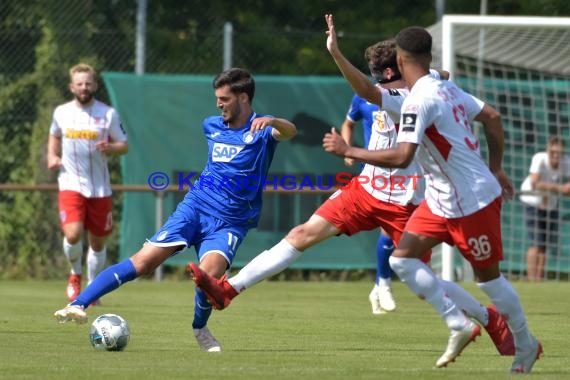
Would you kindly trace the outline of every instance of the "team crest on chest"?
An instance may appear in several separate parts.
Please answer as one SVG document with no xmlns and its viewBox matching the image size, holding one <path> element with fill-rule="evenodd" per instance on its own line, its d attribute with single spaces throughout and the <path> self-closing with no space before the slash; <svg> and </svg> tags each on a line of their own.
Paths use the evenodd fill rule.
<svg viewBox="0 0 570 380">
<path fill-rule="evenodd" d="M 246 131 L 248 132 L 244 133 L 242 138 L 245 143 L 248 144 L 252 142 L 254 138 L 250 131 Z"/>
</svg>

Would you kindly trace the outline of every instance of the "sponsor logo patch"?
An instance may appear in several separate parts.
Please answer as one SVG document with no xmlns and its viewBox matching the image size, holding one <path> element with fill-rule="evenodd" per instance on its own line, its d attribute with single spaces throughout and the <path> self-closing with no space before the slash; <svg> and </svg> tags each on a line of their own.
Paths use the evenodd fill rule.
<svg viewBox="0 0 570 380">
<path fill-rule="evenodd" d="M 236 145 L 220 143 L 214 143 L 212 154 L 212 160 L 215 162 L 229 162 L 235 157 L 243 150 L 244 146 L 242 145 Z"/>
<path fill-rule="evenodd" d="M 384 118 L 381 112 L 375 112 L 374 116 L 374 125 L 376 125 L 377 129 L 380 132 L 382 132 L 387 129 L 386 128 Z"/>
<path fill-rule="evenodd" d="M 402 122 L 401 131 L 406 132 L 412 132 L 415 130 L 415 126 L 417 117 L 417 114 L 405 113 L 402 116 Z"/>
</svg>

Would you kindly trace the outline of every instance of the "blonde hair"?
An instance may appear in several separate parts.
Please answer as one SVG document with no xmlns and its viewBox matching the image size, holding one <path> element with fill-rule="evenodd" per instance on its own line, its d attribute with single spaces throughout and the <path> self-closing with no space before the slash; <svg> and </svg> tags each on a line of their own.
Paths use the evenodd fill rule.
<svg viewBox="0 0 570 380">
<path fill-rule="evenodd" d="M 563 140 L 560 137 L 556 136 L 551 136 L 549 139 L 548 145 L 559 145 L 563 146 L 565 145 Z"/>
<path fill-rule="evenodd" d="M 73 75 L 76 73 L 88 73 L 92 75 L 95 81 L 97 78 L 96 72 L 93 68 L 93 67 L 88 64 L 82 63 L 80 63 L 75 65 L 70 68 L 69 73 L 70 81 L 73 81 Z"/>
</svg>

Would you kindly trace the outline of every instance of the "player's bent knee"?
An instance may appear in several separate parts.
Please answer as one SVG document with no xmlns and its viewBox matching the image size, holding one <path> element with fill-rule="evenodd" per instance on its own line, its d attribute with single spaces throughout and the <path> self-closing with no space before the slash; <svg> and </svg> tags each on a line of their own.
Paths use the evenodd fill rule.
<svg viewBox="0 0 570 380">
<path fill-rule="evenodd" d="M 65 237 L 67 241 L 70 245 L 74 245 L 78 243 L 79 243 L 82 238 L 82 234 L 73 233 L 69 233 L 65 235 Z"/>
<path fill-rule="evenodd" d="M 408 260 L 408 259 L 392 255 L 389 259 L 389 263 L 392 270 L 401 277 L 402 276 L 400 275 L 405 273 L 407 269 L 407 267 L 405 264 L 406 260 Z"/>
<path fill-rule="evenodd" d="M 300 224 L 302 225 L 297 226 L 290 231 L 285 238 L 286 241 L 299 251 L 303 251 L 307 248 L 314 244 L 315 239 L 315 235 L 311 231 L 305 224 Z"/>
</svg>

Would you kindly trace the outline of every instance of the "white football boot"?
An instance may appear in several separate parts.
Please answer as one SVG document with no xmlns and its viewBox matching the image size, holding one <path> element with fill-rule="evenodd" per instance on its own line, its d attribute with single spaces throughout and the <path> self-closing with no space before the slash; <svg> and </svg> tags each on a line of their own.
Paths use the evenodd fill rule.
<svg viewBox="0 0 570 380">
<path fill-rule="evenodd" d="M 54 315 L 55 319 L 60 323 L 75 322 L 78 324 L 82 324 L 86 323 L 88 319 L 87 315 L 82 306 L 75 306 L 69 305 L 64 308 L 55 312 Z"/>
<path fill-rule="evenodd" d="M 210 352 L 221 352 L 221 347 L 220 343 L 216 340 L 207 327 L 204 327 L 200 329 L 194 329 L 193 331 L 196 339 L 200 347 L 203 351 Z"/>
<path fill-rule="evenodd" d="M 437 368 L 446 367 L 448 363 L 453 362 L 461 353 L 468 344 L 474 341 L 476 337 L 480 335 L 480 326 L 470 321 L 467 326 L 460 330 L 451 330 L 447 348 L 443 355 L 437 360 L 436 365 Z"/>
<path fill-rule="evenodd" d="M 378 289 L 378 298 L 380 306 L 384 311 L 390 312 L 395 310 L 396 308 L 396 304 L 393 297 L 391 288 L 388 286 L 379 286 Z"/>
</svg>

